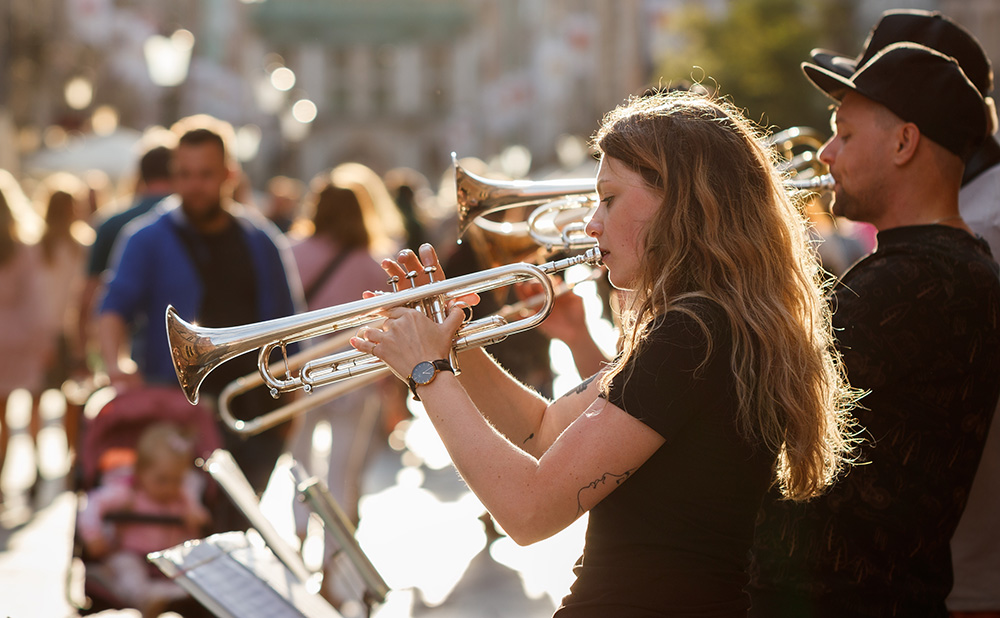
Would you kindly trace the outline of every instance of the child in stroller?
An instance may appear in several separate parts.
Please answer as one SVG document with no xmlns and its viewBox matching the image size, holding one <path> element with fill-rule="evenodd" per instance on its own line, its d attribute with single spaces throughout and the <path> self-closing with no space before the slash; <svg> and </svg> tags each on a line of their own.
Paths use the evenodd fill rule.
<svg viewBox="0 0 1000 618">
<path fill-rule="evenodd" d="M 196 457 L 203 456 L 218 446 L 219 440 L 210 416 L 205 409 L 188 406 L 181 393 L 158 392 L 155 387 L 146 387 L 138 391 L 131 391 L 112 400 L 87 427 L 82 450 L 83 477 L 96 482 L 86 483 L 77 522 L 77 547 L 86 567 L 85 590 L 97 606 L 138 608 L 144 616 L 158 616 L 163 611 L 185 607 L 196 608 L 184 590 L 163 576 L 146 561 L 146 554 L 202 537 L 212 517 L 202 501 L 206 477 L 194 468 Z"/>
</svg>

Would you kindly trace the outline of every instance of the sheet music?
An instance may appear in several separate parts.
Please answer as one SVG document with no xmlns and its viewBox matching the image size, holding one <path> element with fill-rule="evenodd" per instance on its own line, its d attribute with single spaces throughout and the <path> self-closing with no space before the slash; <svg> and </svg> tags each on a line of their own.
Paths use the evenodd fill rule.
<svg viewBox="0 0 1000 618">
<path fill-rule="evenodd" d="M 340 614 L 323 599 L 307 591 L 303 581 L 299 579 L 266 548 L 252 543 L 242 531 L 214 535 L 206 539 L 188 542 L 163 551 L 150 554 L 148 558 L 207 608 L 221 618 L 342 618 Z"/>
</svg>

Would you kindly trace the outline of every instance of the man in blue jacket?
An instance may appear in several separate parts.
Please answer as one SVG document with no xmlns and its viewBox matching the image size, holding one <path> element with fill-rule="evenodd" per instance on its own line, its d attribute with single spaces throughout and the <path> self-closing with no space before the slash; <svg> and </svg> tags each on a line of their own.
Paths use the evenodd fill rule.
<svg viewBox="0 0 1000 618">
<path fill-rule="evenodd" d="M 155 210 L 129 224 L 116 244 L 109 279 L 99 321 L 100 350 L 112 383 L 120 392 L 144 383 L 177 385 L 165 330 L 164 312 L 172 304 L 183 319 L 212 327 L 234 326 L 293 314 L 300 305 L 301 290 L 281 233 L 260 214 L 252 212 L 228 198 L 235 173 L 224 137 L 225 125 L 203 115 L 178 123 L 184 130 L 173 153 L 172 172 L 175 194 L 165 199 Z M 284 430 L 280 427 L 246 440 L 224 431 L 224 441 L 258 493 L 264 489 L 284 444 Z M 220 366 L 206 380 L 201 392 L 211 402 L 229 381 L 256 370 L 256 355 L 248 354 Z M 276 404 L 260 389 L 234 400 L 234 414 L 247 418 L 258 416 Z M 121 352 L 128 342 L 139 372 L 131 373 L 121 367 Z"/>
</svg>

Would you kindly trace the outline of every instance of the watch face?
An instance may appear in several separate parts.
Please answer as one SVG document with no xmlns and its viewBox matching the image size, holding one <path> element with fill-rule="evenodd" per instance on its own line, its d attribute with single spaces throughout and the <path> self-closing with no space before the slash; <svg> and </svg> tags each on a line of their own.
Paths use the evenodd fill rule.
<svg viewBox="0 0 1000 618">
<path fill-rule="evenodd" d="M 413 370 L 411 375 L 413 380 L 416 384 L 428 384 L 433 378 L 437 371 L 433 364 L 428 361 L 423 361 L 416 365 Z"/>
</svg>

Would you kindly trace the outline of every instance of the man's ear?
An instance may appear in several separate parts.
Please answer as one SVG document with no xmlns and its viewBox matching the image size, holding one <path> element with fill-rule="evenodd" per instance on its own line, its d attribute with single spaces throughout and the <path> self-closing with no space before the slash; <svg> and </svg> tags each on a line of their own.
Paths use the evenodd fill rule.
<svg viewBox="0 0 1000 618">
<path fill-rule="evenodd" d="M 922 136 L 918 128 L 914 123 L 907 122 L 900 125 L 894 134 L 895 143 L 893 160 L 898 165 L 903 165 L 909 162 L 914 156 L 921 140 Z"/>
</svg>

